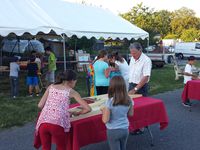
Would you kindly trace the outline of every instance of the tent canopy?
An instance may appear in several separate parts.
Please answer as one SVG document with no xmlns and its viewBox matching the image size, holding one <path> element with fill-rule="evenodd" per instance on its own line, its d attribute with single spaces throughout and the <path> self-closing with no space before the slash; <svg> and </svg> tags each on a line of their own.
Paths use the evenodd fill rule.
<svg viewBox="0 0 200 150">
<path fill-rule="evenodd" d="M 88 38 L 94 37 L 98 39 L 98 38 L 102 37 L 106 39 L 108 38 L 117 39 L 115 38 L 124 39 L 124 38 L 131 39 L 133 38 L 137 40 L 138 38 L 145 39 L 150 35 L 147 32 L 141 29 L 122 18 L 118 16 L 113 14 L 107 10 L 97 7 L 93 6 L 89 6 L 80 4 L 67 2 L 63 0 L 2 0 L 0 7 L 0 36 L 6 36 L 11 33 L 13 33 L 19 36 L 23 35 L 25 33 L 29 33 L 33 35 L 37 35 L 40 31 L 46 34 L 52 30 L 58 35 L 64 34 L 70 37 L 73 35 L 75 35 L 80 38 L 85 35 Z"/>
</svg>

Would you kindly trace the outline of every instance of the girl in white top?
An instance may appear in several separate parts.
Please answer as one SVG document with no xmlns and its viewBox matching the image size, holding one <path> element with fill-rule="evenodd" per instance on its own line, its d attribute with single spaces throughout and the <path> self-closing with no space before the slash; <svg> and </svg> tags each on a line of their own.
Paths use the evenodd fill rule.
<svg viewBox="0 0 200 150">
<path fill-rule="evenodd" d="M 128 64 L 124 58 L 120 56 L 118 52 L 113 52 L 112 55 L 113 63 L 114 61 L 116 65 L 125 81 L 127 90 L 128 90 L 129 80 L 129 68 Z"/>
</svg>

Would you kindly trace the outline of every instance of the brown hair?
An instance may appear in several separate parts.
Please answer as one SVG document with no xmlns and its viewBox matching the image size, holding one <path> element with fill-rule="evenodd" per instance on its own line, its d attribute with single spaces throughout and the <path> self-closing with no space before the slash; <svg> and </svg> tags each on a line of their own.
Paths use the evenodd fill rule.
<svg viewBox="0 0 200 150">
<path fill-rule="evenodd" d="M 121 57 L 117 51 L 113 51 L 115 52 L 112 52 L 112 57 L 115 57 L 115 61 L 116 60 L 120 62 L 123 63 L 124 61 L 123 57 Z"/>
<path fill-rule="evenodd" d="M 93 63 L 95 63 L 98 59 L 103 58 L 106 54 L 107 56 L 107 51 L 103 50 L 100 50 L 98 55 L 96 59 L 95 59 Z"/>
<path fill-rule="evenodd" d="M 73 70 L 69 69 L 68 70 L 61 72 L 58 73 L 56 77 L 56 83 L 54 84 L 60 84 L 64 82 L 65 81 L 73 81 L 77 80 L 77 75 Z"/>
<path fill-rule="evenodd" d="M 115 76 L 110 80 L 110 84 L 108 90 L 108 96 L 109 98 L 113 98 L 113 106 L 119 105 L 123 105 L 128 106 L 130 105 L 130 100 L 131 100 L 129 96 L 128 95 L 125 82 L 122 76 Z"/>
</svg>

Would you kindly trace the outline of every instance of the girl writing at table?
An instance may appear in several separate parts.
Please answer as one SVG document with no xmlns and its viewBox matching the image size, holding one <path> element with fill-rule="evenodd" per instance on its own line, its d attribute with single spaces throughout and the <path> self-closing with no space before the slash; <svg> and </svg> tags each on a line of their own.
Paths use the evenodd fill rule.
<svg viewBox="0 0 200 150">
<path fill-rule="evenodd" d="M 75 72 L 71 70 L 67 70 L 67 71 L 60 73 L 57 78 L 58 81 L 54 84 L 51 84 L 47 89 L 40 101 L 38 105 L 39 108 L 42 109 L 41 113 L 38 119 L 38 121 L 36 127 L 36 134 L 38 133 L 40 137 L 43 150 L 51 150 L 51 139 L 54 139 L 55 144 L 57 145 L 57 149 L 60 150 L 64 150 L 66 149 L 67 137 L 67 132 L 69 132 L 70 128 L 70 114 L 68 111 L 70 102 L 70 98 L 74 98 L 82 107 L 81 111 L 76 113 L 76 115 L 83 114 L 84 114 L 91 111 L 90 107 L 73 88 L 74 88 L 77 80 L 77 77 Z"/>
<path fill-rule="evenodd" d="M 126 145 L 129 132 L 128 128 L 129 126 L 128 116 L 132 116 L 133 114 L 133 102 L 129 96 L 128 95 L 125 82 L 122 76 L 114 76 L 110 81 L 109 87 L 108 90 L 108 99 L 105 104 L 105 105 L 106 106 L 101 108 L 102 114 L 102 121 L 106 124 L 107 132 L 107 137 L 110 149 L 113 150 L 126 150 Z"/>
</svg>

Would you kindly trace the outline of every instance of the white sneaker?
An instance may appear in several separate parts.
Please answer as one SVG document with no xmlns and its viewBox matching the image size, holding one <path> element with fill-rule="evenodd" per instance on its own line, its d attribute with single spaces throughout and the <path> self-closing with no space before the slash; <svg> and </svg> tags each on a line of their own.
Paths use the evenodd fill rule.
<svg viewBox="0 0 200 150">
<path fill-rule="evenodd" d="M 191 107 L 192 104 L 190 102 L 186 102 L 181 104 L 186 107 Z"/>
</svg>

